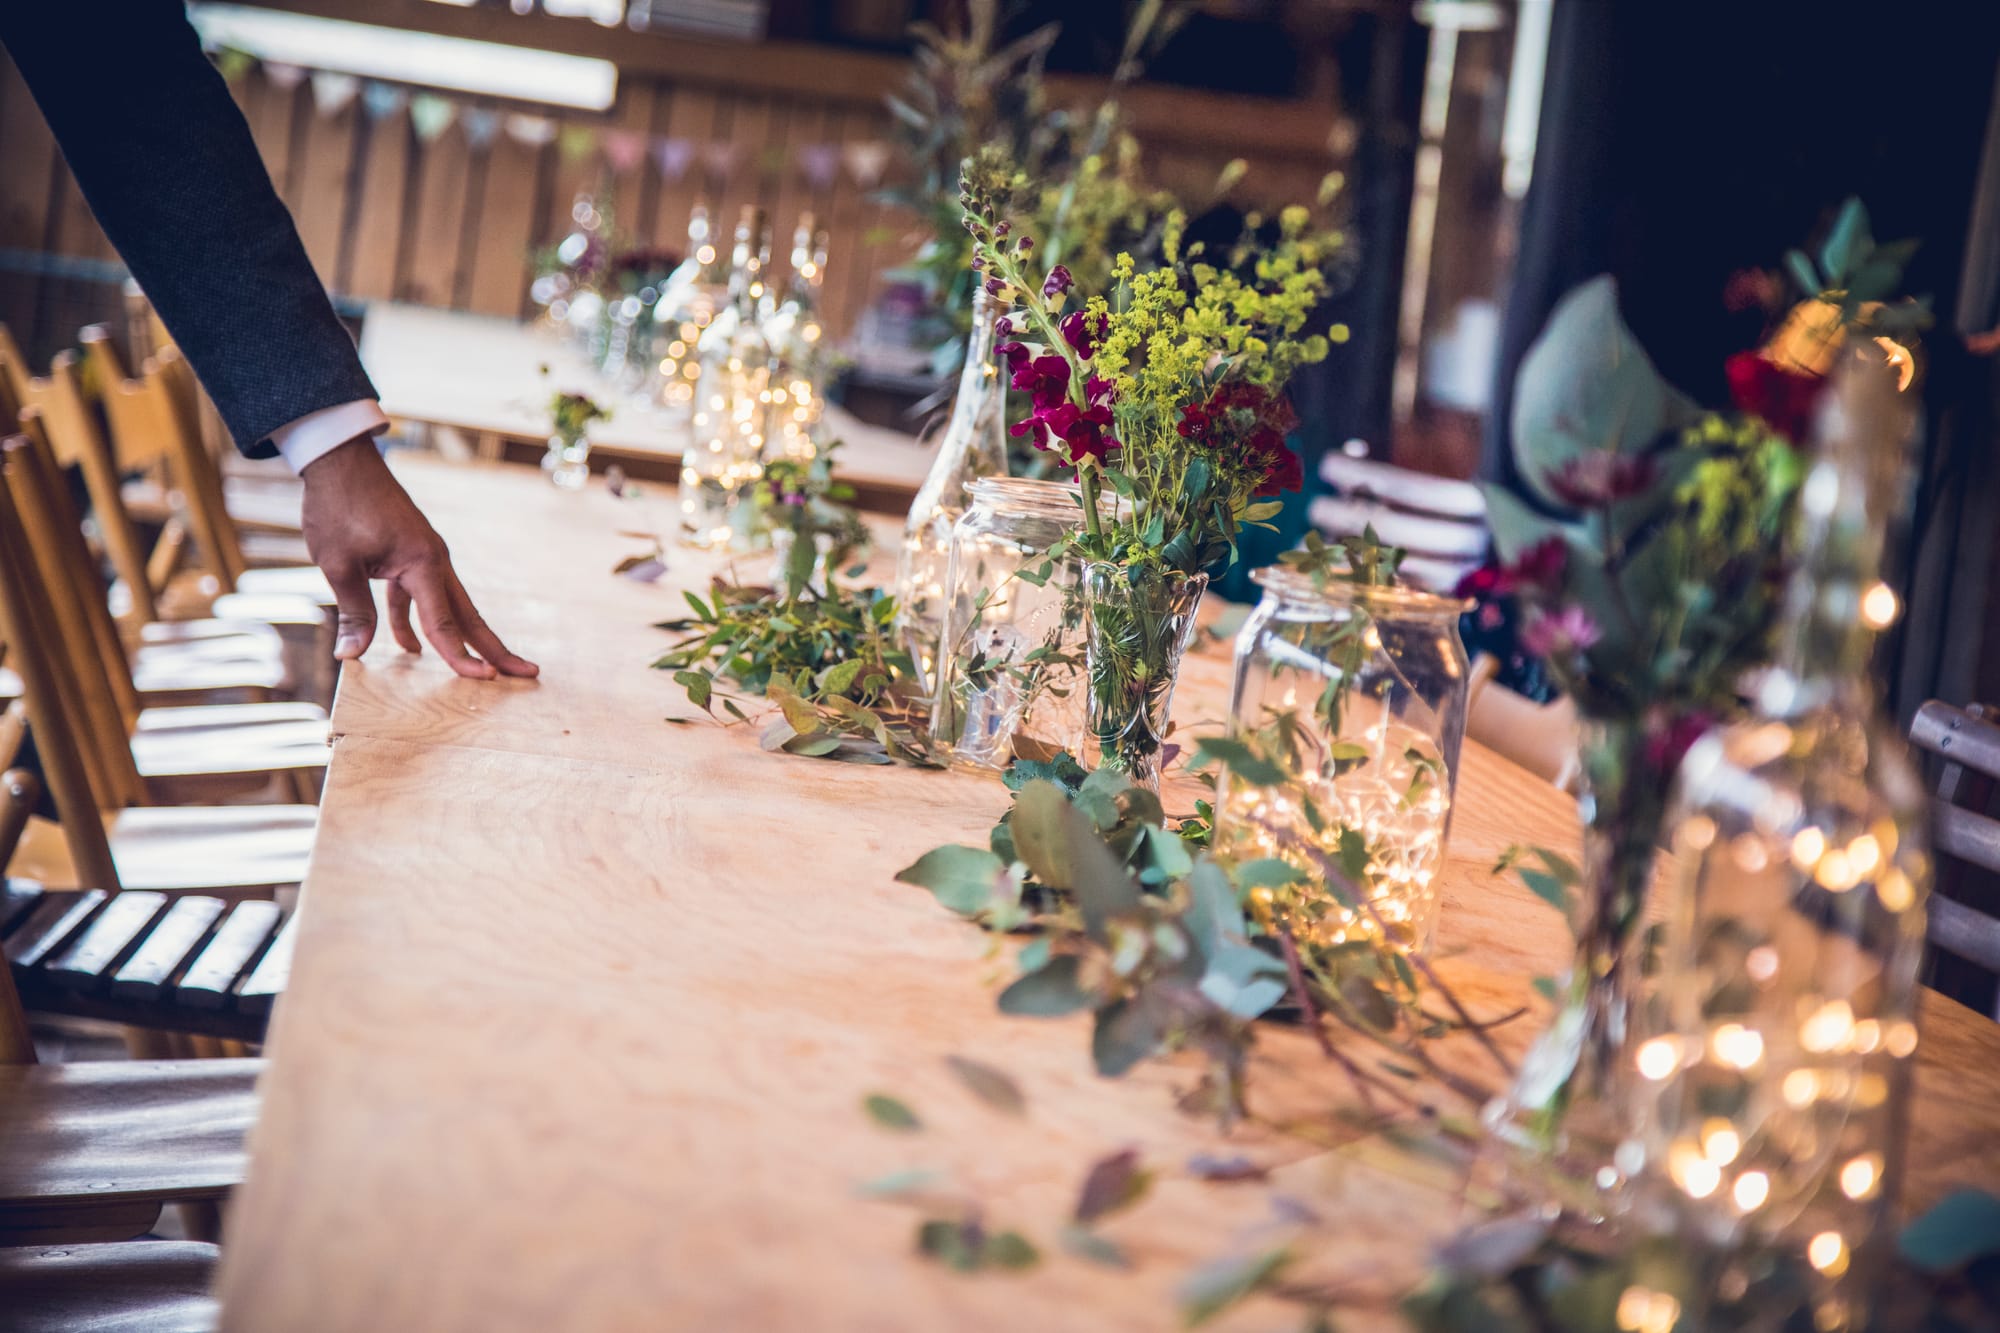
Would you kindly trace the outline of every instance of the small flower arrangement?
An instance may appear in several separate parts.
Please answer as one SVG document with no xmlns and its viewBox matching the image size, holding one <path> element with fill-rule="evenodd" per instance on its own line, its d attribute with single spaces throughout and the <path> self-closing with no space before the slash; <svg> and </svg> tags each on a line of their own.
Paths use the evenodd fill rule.
<svg viewBox="0 0 2000 1333">
<path fill-rule="evenodd" d="M 1114 260 L 1111 292 L 1080 292 L 1067 266 L 1037 269 L 1033 237 L 1014 234 L 1001 202 L 1007 191 L 984 164 L 967 171 L 961 201 L 975 250 L 973 263 L 994 295 L 1012 294 L 1014 308 L 997 325 L 1015 389 L 1029 396 L 1030 415 L 1010 428 L 1075 472 L 1083 489 L 1085 530 L 1076 547 L 1086 559 L 1191 575 L 1232 554 L 1242 526 L 1267 522 L 1281 507 L 1271 497 L 1302 484 L 1301 465 L 1284 440 L 1296 421 L 1283 390 L 1299 367 L 1321 361 L 1345 330 L 1306 333 L 1307 322 L 1329 293 L 1328 266 L 1342 245 L 1338 232 L 1312 231 L 1312 214 L 1301 206 L 1283 210 L 1267 243 L 1248 235 L 1225 264 L 1209 261 L 1198 244 L 1181 248 L 1182 217 L 1170 217 L 1162 243 L 1165 265 L 1143 271 L 1129 253 Z M 1100 517 L 1096 501 L 1108 485 L 1122 501 L 1109 521 Z"/>
<path fill-rule="evenodd" d="M 610 420 L 611 413 L 587 395 L 569 392 L 557 392 L 551 397 L 549 409 L 551 414 L 552 433 L 567 446 L 573 446 L 581 439 L 592 422 Z"/>
</svg>

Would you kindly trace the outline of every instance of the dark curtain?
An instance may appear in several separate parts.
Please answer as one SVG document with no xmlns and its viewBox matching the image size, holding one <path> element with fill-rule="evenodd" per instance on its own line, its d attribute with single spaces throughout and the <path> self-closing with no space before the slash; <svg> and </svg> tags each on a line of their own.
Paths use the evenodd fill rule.
<svg viewBox="0 0 2000 1333">
<path fill-rule="evenodd" d="M 1913 624 L 1890 673 L 1891 697 L 1906 710 L 1939 682 L 1939 658 L 1979 650 L 1972 627 L 1925 611 L 1968 598 L 1949 589 L 1950 566 L 1977 558 L 1981 612 L 1991 547 L 1962 548 L 1959 506 L 1972 506 L 1984 531 L 2000 519 L 1991 454 L 1991 362 L 1964 357 L 1958 331 L 1989 326 L 1994 310 L 1960 310 L 1967 272 L 1986 272 L 1985 301 L 1992 304 L 1994 227 L 1968 241 L 2000 54 L 2000 5 L 1882 5 L 1838 0 L 1814 4 L 1662 5 L 1556 0 L 1533 182 L 1523 208 L 1517 266 L 1503 322 L 1495 399 L 1482 457 L 1484 476 L 1514 482 L 1508 427 L 1514 371 L 1559 297 L 1600 271 L 1616 276 L 1627 321 L 1667 378 L 1705 404 L 1725 405 L 1724 360 L 1760 339 L 1764 316 L 1725 310 L 1723 285 L 1738 269 L 1775 267 L 1785 248 L 1804 242 L 1849 194 L 1867 202 L 1878 239 L 1918 236 L 1925 242 L 1908 275 L 1909 291 L 1933 295 L 1937 308 L 1920 464 L 1926 484 L 1905 550 L 1936 550 L 1927 582 L 1915 588 Z"/>
</svg>

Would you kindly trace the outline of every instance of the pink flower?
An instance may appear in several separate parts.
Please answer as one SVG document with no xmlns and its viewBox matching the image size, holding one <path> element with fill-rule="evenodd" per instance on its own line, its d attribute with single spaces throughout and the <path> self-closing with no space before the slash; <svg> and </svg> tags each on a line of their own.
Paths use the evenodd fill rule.
<svg viewBox="0 0 2000 1333">
<path fill-rule="evenodd" d="M 1019 342 L 1009 341 L 995 346 L 994 352 L 1006 361 L 1011 372 L 1018 377 L 1031 354 L 1027 346 Z"/>
<path fill-rule="evenodd" d="M 1754 352 L 1741 352 L 1729 358 L 1725 366 L 1733 401 L 1739 409 L 1762 419 L 1775 432 L 1794 444 L 1805 442 L 1826 382 L 1823 378 L 1791 371 Z"/>
<path fill-rule="evenodd" d="M 1553 612 L 1535 612 L 1522 629 L 1520 636 L 1521 645 L 1526 651 L 1546 660 L 1565 658 L 1588 649 L 1601 639 L 1601 630 L 1593 619 L 1579 606 L 1572 604 Z"/>
<path fill-rule="evenodd" d="M 1606 450 L 1589 450 L 1569 460 L 1546 478 L 1549 489 L 1564 503 L 1577 509 L 1595 509 L 1640 494 L 1653 484 L 1658 475 L 1658 462 L 1649 455 L 1625 455 Z"/>
<path fill-rule="evenodd" d="M 1051 269 L 1046 279 L 1042 290 L 1045 298 L 1053 300 L 1068 292 L 1073 287 L 1073 279 L 1067 267 L 1059 264 Z"/>
<path fill-rule="evenodd" d="M 1015 390 L 1030 393 L 1037 414 L 1045 412 L 1067 399 L 1071 373 L 1068 361 L 1059 355 L 1045 354 L 1030 360 L 1012 362 L 1014 371 L 1011 383 Z"/>
</svg>

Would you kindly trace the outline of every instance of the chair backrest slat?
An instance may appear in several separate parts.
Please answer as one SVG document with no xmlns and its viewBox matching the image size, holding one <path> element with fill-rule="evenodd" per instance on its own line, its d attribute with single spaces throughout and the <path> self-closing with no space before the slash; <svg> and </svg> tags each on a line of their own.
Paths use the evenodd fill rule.
<svg viewBox="0 0 2000 1333">
<path fill-rule="evenodd" d="M 1962 710 L 1934 699 L 1920 706 L 1909 731 L 1912 745 L 1943 758 L 1933 810 L 1933 850 L 1940 859 L 1936 889 L 1931 898 L 1928 935 L 1933 946 L 2000 977 L 2000 919 L 1964 900 L 1968 887 L 1961 867 L 1949 864 L 1946 859 L 2000 874 L 2000 820 L 1983 812 L 2000 774 L 2000 727 L 1987 720 L 1992 711 L 1978 703 Z"/>
<path fill-rule="evenodd" d="M 32 563 L 23 575 L 36 581 L 58 628 L 58 639 L 48 646 L 71 683 L 71 696 L 81 713 L 77 723 L 86 755 L 96 755 L 98 799 L 116 807 L 145 804 L 146 792 L 131 752 L 130 737 L 139 712 L 138 698 L 118 631 L 106 605 L 104 589 L 82 536 L 80 523 L 49 448 L 38 432 L 11 437 L 0 445 L 0 467 L 13 498 Z M 38 425 L 32 418 L 23 424 L 32 431 Z"/>
<path fill-rule="evenodd" d="M 80 468 L 90 497 L 92 510 L 114 568 L 128 587 L 132 614 L 146 624 L 158 619 L 157 602 L 148 569 L 148 554 L 124 500 L 119 469 L 83 387 L 82 369 L 75 352 L 66 350 L 55 357 L 49 377 L 32 379 L 26 384 L 23 408 L 39 414 L 43 430 L 60 463 Z"/>
<path fill-rule="evenodd" d="M 82 711 L 74 702 L 57 658 L 48 650 L 59 632 L 38 581 L 29 577 L 33 558 L 27 547 L 10 485 L 0 485 L 0 635 L 11 647 L 10 657 L 22 677 L 29 721 L 48 787 L 53 795 L 79 882 L 114 892 L 120 887 L 101 819 L 108 806 L 94 791 L 75 728 Z"/>
<path fill-rule="evenodd" d="M 10 860 L 26 826 L 40 792 L 40 784 L 33 774 L 22 770 L 12 770 L 0 775 L 0 868 Z M 34 1064 L 37 1058 L 23 1007 L 12 978 L 12 971 L 4 956 L 0 956 L 0 1066 Z"/>
</svg>

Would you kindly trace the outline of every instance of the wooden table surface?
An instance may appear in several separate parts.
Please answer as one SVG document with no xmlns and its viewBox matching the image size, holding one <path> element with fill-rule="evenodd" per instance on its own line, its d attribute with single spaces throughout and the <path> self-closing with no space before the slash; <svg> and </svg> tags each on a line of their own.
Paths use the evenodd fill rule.
<svg viewBox="0 0 2000 1333">
<path fill-rule="evenodd" d="M 1250 1087 L 1256 1121 L 1225 1137 L 1173 1105 L 1193 1076 L 1185 1063 L 1152 1063 L 1115 1082 L 1091 1071 L 1086 1021 L 1006 1018 L 992 1004 L 1010 953 L 891 875 L 934 844 L 981 841 L 1006 799 L 997 782 L 969 775 L 848 766 L 761 753 L 748 729 L 664 723 L 691 711 L 669 679 L 646 668 L 684 587 L 704 584 L 711 561 L 676 551 L 668 578 L 646 586 L 607 573 L 669 497 L 556 492 L 530 471 L 412 460 L 398 469 L 448 540 L 470 592 L 511 645 L 542 663 L 539 683 L 471 684 L 381 638 L 339 691 L 335 748 L 289 990 L 277 1012 L 250 1177 L 230 1216 L 221 1289 L 228 1328 L 243 1330 L 1139 1330 L 1177 1327 L 1174 1287 L 1194 1265 L 1282 1238 L 1273 1192 L 1304 1200 L 1336 1224 L 1307 1242 L 1313 1273 L 1391 1296 L 1458 1217 L 1449 1184 L 1328 1143 L 1349 1088 L 1299 1032 L 1260 1034 Z M 1496 1014 L 1562 963 L 1566 934 L 1552 910 L 1485 873 L 1500 846 L 1522 839 L 1574 846 L 1573 805 L 1539 780 L 1468 743 L 1436 952 L 1466 996 Z M 1920 1206 L 1960 1182 L 2000 1186 L 2000 1031 L 1975 1013 L 1927 996 L 1908 1201 Z M 956 1275 L 914 1256 L 915 1208 L 856 1197 L 860 1181 L 915 1166 L 935 1168 L 981 1205 L 989 1226 L 1021 1228 L 1046 1256 L 1025 1275 Z M 1061 1253 L 1054 1242 L 1090 1163 L 1128 1146 L 1159 1172 L 1152 1195 L 1105 1226 L 1137 1263 L 1114 1273 Z M 954 1053 L 996 1064 L 1022 1085 L 1029 1111 L 1015 1120 L 977 1101 L 943 1064 Z M 1191 659 L 1175 712 L 1184 725 L 1219 717 L 1227 664 L 1218 646 Z M 1222 1186 L 1189 1178 L 1189 1156 L 1235 1152 L 1278 1166 L 1271 1184 Z M 900 1096 L 926 1123 L 918 1134 L 885 1133 L 859 1107 L 875 1091 Z M 1250 1304 L 1222 1327 L 1294 1327 L 1285 1311 Z M 1517 1051 L 1534 1027 L 1517 1021 L 1500 1034 Z"/>
<path fill-rule="evenodd" d="M 591 426 L 592 451 L 628 461 L 677 464 L 686 442 L 658 416 L 611 387 L 574 346 L 532 326 L 509 319 L 379 301 L 368 305 L 358 349 L 388 415 L 399 420 L 454 428 L 468 433 L 544 444 L 549 434 L 548 399 L 558 390 L 588 393 L 611 410 L 611 419 Z M 843 440 L 838 471 L 843 478 L 874 493 L 913 495 L 928 471 L 933 451 L 911 435 L 867 424 L 831 404 L 825 421 L 826 436 Z"/>
</svg>

